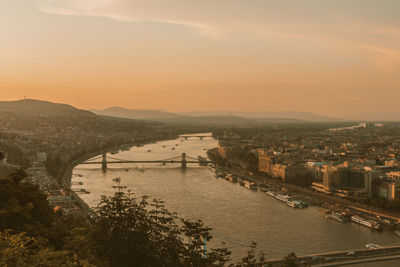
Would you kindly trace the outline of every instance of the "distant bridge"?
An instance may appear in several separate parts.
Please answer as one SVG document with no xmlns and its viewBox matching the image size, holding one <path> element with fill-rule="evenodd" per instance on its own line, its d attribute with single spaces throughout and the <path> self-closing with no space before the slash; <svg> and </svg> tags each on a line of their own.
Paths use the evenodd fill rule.
<svg viewBox="0 0 400 267">
<path fill-rule="evenodd" d="M 169 164 L 181 164 L 181 169 L 185 169 L 188 163 L 193 163 L 198 164 L 201 166 L 205 166 L 215 163 L 214 161 L 210 161 L 203 157 L 194 158 L 186 155 L 186 153 L 182 153 L 182 155 L 173 158 L 157 160 L 128 160 L 120 159 L 108 156 L 108 158 L 105 152 L 101 155 L 103 156 L 99 156 L 82 163 L 81 164 L 91 165 L 95 165 L 97 164 L 102 166 L 102 170 L 106 173 L 108 164 L 113 164 L 136 163 L 160 163 L 164 165 L 168 163 Z M 101 158 L 103 159 L 97 162 Z M 111 158 L 111 161 L 107 160 Z"/>
<path fill-rule="evenodd" d="M 186 140 L 189 138 L 199 138 L 201 140 L 205 139 L 203 138 L 211 137 L 211 138 L 214 136 L 210 135 L 181 135 L 178 137 L 183 138 Z"/>
</svg>

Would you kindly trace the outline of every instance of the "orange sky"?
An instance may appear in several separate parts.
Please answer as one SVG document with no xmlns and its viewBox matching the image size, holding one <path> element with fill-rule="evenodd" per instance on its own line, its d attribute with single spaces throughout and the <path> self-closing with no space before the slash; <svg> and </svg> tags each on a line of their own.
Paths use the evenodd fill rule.
<svg viewBox="0 0 400 267">
<path fill-rule="evenodd" d="M 0 80 L 1 100 L 13 100 L 27 97 L 67 103 L 83 108 L 101 108 L 118 105 L 128 108 L 166 109 L 172 111 L 197 110 L 284 110 L 307 111 L 331 116 L 348 117 L 376 113 L 400 112 L 400 15 L 400 1 L 380 0 L 303 0 L 200 0 L 1 0 L 0 5 Z"/>
</svg>

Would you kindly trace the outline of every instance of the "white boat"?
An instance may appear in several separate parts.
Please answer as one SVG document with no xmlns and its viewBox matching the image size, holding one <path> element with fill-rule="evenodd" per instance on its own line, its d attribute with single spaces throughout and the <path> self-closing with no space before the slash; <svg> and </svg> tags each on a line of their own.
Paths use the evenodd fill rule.
<svg viewBox="0 0 400 267">
<path fill-rule="evenodd" d="M 253 190 L 257 190 L 257 184 L 252 182 L 246 181 L 244 181 L 244 185 L 245 187 L 250 189 Z"/>
<path fill-rule="evenodd" d="M 381 246 L 371 243 L 367 244 L 366 243 L 366 248 L 371 249 L 377 249 L 381 248 Z"/>
<path fill-rule="evenodd" d="M 266 194 L 270 196 L 275 197 L 276 193 L 275 195 L 275 192 L 271 191 L 267 191 Z"/>
<path fill-rule="evenodd" d="M 335 220 L 339 222 L 344 223 L 348 222 L 348 218 L 344 217 L 341 213 L 335 212 L 337 213 L 329 213 L 327 214 L 327 218 L 329 218 L 333 220 Z"/>
<path fill-rule="evenodd" d="M 289 195 L 276 194 L 275 197 L 277 199 L 284 202 L 290 201 L 291 199 Z"/>
<path fill-rule="evenodd" d="M 351 221 L 355 222 L 359 224 L 367 227 L 374 230 L 382 230 L 382 226 L 377 222 L 370 220 L 365 219 L 361 217 L 357 216 L 353 215 L 355 216 L 351 216 Z"/>
</svg>

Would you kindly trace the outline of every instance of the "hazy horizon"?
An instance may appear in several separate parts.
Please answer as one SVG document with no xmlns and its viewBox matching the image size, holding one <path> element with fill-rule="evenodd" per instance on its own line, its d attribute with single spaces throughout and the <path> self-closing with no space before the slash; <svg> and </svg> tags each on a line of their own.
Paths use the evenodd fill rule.
<svg viewBox="0 0 400 267">
<path fill-rule="evenodd" d="M 218 110 L 231 111 L 287 111 L 308 112 L 325 116 L 344 118 L 365 118 L 379 114 L 400 114 L 400 108 L 398 104 L 400 79 L 400 2 L 364 0 L 334 1 L 255 1 L 233 0 L 229 1 L 159 0 L 66 0 L 62 1 L 46 0 L 25 1 L 21 0 L 5 0 L 0 3 L 0 35 L 4 37 L 0 43 L 0 86 L 2 93 L 0 100 L 16 100 L 25 97 L 69 104 L 82 109 L 103 109 L 114 105 L 130 109 L 160 109 L 173 112 Z"/>
</svg>

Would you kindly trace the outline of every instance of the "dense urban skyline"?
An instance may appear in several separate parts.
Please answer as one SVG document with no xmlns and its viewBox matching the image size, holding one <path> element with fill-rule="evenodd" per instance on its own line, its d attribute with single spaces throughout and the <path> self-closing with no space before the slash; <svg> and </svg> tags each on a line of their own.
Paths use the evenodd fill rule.
<svg viewBox="0 0 400 267">
<path fill-rule="evenodd" d="M 8 0 L 0 2 L 0 35 L 4 37 L 0 43 L 0 85 L 3 100 L 14 100 L 26 97 L 68 103 L 81 108 L 104 108 L 110 106 L 144 109 L 164 109 L 172 111 L 195 110 L 284 110 L 307 111 L 324 115 L 344 117 L 360 117 L 378 113 L 400 113 L 397 103 L 400 81 L 400 20 L 398 16 L 400 5 L 397 1 L 315 1 L 217 1 L 157 1 L 95 0 L 35 1 Z"/>
</svg>

